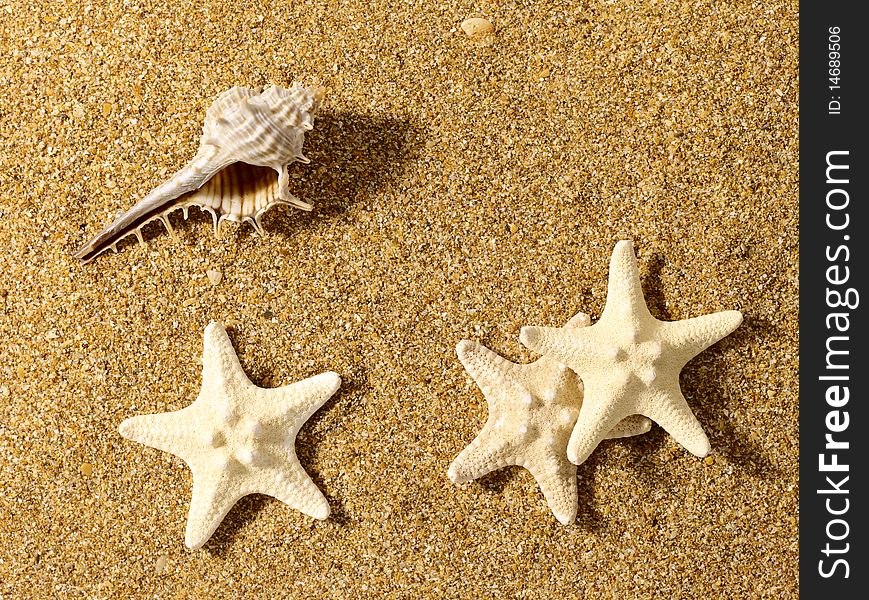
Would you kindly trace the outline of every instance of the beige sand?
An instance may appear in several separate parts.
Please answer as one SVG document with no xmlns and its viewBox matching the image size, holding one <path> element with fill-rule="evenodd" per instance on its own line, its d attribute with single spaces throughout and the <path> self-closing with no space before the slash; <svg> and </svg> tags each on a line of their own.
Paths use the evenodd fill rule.
<svg viewBox="0 0 869 600">
<path fill-rule="evenodd" d="M 2 0 L 0 140 L 0 597 L 275 597 L 334 598 L 795 597 L 797 593 L 797 235 L 797 2 L 683 2 L 481 3 L 287 2 L 70 2 Z M 684 394 L 711 438 L 712 456 L 693 458 L 657 427 L 641 438 L 605 442 L 579 470 L 579 517 L 573 527 L 554 520 L 529 472 L 512 467 L 460 487 L 447 480 L 447 467 L 487 418 L 484 399 L 453 353 L 458 339 L 473 338 L 513 361 L 534 360 L 517 341 L 522 324 L 559 325 L 580 310 L 599 317 L 605 297 L 609 253 L 621 238 L 634 239 L 650 309 L 660 319 L 678 319 L 735 308 L 747 316 L 739 330 L 689 363 L 681 378 Z M 116 425 L 131 415 L 177 409 L 192 402 L 199 388 L 201 335 L 210 318 L 235 326 L 230 332 L 245 369 L 259 386 L 278 386 L 330 369 L 346 383 L 301 431 L 297 445 L 301 463 L 330 500 L 334 516 L 319 523 L 266 496 L 247 497 L 236 506 L 203 550 L 191 553 L 182 544 L 192 478 L 182 461 L 120 438 Z M 158 223 L 145 228 L 146 248 L 130 240 L 83 268 L 70 256 L 84 241 L 194 155 L 205 109 L 216 94 L 234 85 L 288 84 L 294 79 L 326 87 L 327 105 L 305 145 L 313 164 L 294 166 L 291 191 L 317 207 L 313 214 L 277 208 L 263 220 L 270 236 L 259 240 L 249 226 L 226 225 L 224 239 L 214 239 L 208 214 L 173 219 L 180 238 L 173 242 Z M 490 40 L 472 42 L 458 26 L 468 16 L 487 16 L 498 29 Z M 224 273 L 215 287 L 205 274 L 210 268 Z"/>
</svg>

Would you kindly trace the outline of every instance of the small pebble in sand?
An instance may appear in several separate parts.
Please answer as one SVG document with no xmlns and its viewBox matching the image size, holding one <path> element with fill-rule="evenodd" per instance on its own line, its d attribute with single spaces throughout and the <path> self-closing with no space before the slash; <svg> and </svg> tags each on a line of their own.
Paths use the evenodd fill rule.
<svg viewBox="0 0 869 600">
<path fill-rule="evenodd" d="M 112 113 L 114 108 L 112 104 L 108 102 L 104 102 L 102 105 L 102 113 L 104 117 L 109 117 Z"/>
<path fill-rule="evenodd" d="M 711 465 L 714 463 L 714 459 L 713 456 L 709 456 L 705 457 L 704 461 L 706 465 Z"/>
<path fill-rule="evenodd" d="M 79 468 L 80 474 L 86 477 L 90 477 L 93 473 L 93 465 L 89 463 L 82 463 Z"/>
<path fill-rule="evenodd" d="M 206 275 L 208 279 L 212 286 L 217 286 L 221 281 L 223 276 L 222 272 L 212 269 L 206 270 Z"/>
<path fill-rule="evenodd" d="M 157 574 L 161 573 L 166 567 L 168 563 L 168 556 L 160 555 L 155 562 L 154 569 Z"/>
<path fill-rule="evenodd" d="M 464 20 L 461 24 L 461 28 L 467 36 L 473 39 L 479 37 L 493 33 L 495 29 L 493 24 L 484 18 L 475 17 Z"/>
</svg>

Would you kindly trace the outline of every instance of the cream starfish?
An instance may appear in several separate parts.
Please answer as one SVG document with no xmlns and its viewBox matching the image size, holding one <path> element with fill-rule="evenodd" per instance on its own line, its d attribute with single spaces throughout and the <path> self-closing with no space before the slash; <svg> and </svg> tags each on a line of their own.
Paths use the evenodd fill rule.
<svg viewBox="0 0 869 600">
<path fill-rule="evenodd" d="M 512 363 L 478 343 L 462 340 L 456 350 L 460 360 L 482 391 L 488 403 L 489 418 L 477 437 L 458 456 L 449 467 L 448 476 L 454 483 L 463 483 L 508 465 L 522 466 L 532 473 L 554 515 L 562 524 L 570 524 L 575 520 L 578 509 L 576 467 L 567 460 L 566 451 L 569 434 L 574 425 L 582 403 L 582 383 L 574 372 L 547 355 L 530 364 Z M 607 437 L 625 437 L 647 432 L 651 425 L 648 419 L 638 416 L 629 416 L 613 426 Z M 591 322 L 587 315 L 580 313 L 573 317 L 563 329 L 569 331 L 588 326 Z"/>
<path fill-rule="evenodd" d="M 123 437 L 178 456 L 190 466 L 193 476 L 193 489 L 184 543 L 191 549 L 200 548 L 209 538 L 238 499 L 252 493 L 267 494 L 316 519 L 324 519 L 331 513 L 327 501 L 301 466 L 295 452 L 295 437 L 303 424 L 339 388 L 341 380 L 335 372 L 327 372 L 281 388 L 265 389 L 255 386 L 244 373 L 227 334 L 219 323 L 211 322 L 206 328 L 204 338 L 202 387 L 198 397 L 190 406 L 174 412 L 133 417 L 121 423 L 119 429 Z"/>
<path fill-rule="evenodd" d="M 580 376 L 585 386 L 584 403 L 568 445 L 568 456 L 573 463 L 581 464 L 616 423 L 629 414 L 642 414 L 654 420 L 692 454 L 703 458 L 711 449 L 707 437 L 680 390 L 679 373 L 689 360 L 736 329 L 743 319 L 739 311 L 727 311 L 674 322 L 659 321 L 650 314 L 642 292 L 636 258 L 630 241 L 619 241 L 611 257 L 606 305 L 599 321 L 586 329 L 567 331 L 558 328 L 523 327 L 520 336 L 522 343 L 533 350 L 550 355 L 566 364 Z"/>
</svg>

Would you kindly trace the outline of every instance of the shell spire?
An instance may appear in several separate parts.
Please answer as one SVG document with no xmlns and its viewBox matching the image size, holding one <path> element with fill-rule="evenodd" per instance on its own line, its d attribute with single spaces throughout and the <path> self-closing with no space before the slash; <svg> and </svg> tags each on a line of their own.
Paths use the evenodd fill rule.
<svg viewBox="0 0 869 600">
<path fill-rule="evenodd" d="M 272 207 L 283 203 L 308 212 L 314 207 L 290 194 L 288 168 L 295 160 L 306 164 L 310 161 L 302 154 L 305 132 L 313 128 L 314 118 L 323 100 L 323 91 L 318 88 L 307 88 L 295 83 L 289 88 L 269 86 L 262 90 L 236 86 L 220 94 L 207 110 L 198 152 L 186 165 L 99 233 L 75 254 L 84 264 L 110 248 L 115 249 L 120 240 L 134 233 L 142 243 L 141 228 L 150 222 L 159 218 L 174 237 L 168 214 L 182 208 L 186 220 L 189 207 L 195 206 L 210 213 L 219 237 L 221 221 L 250 222 L 256 231 L 262 235 L 261 216 Z"/>
</svg>

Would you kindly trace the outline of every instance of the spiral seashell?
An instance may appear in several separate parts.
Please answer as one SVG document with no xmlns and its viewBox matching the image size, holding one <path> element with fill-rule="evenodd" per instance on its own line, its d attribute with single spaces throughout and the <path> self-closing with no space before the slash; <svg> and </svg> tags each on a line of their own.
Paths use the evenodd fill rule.
<svg viewBox="0 0 869 600">
<path fill-rule="evenodd" d="M 263 214 L 274 205 L 284 204 L 308 211 L 314 207 L 289 193 L 288 166 L 295 161 L 309 163 L 302 153 L 305 132 L 313 128 L 314 117 L 323 99 L 323 91 L 318 88 L 307 88 L 295 83 L 289 89 L 269 85 L 264 90 L 234 87 L 221 94 L 207 110 L 198 152 L 185 166 L 98 234 L 75 254 L 84 264 L 110 248 L 114 250 L 121 239 L 133 234 L 143 243 L 141 229 L 149 222 L 159 218 L 174 238 L 174 232 L 168 218 L 170 212 L 182 208 L 185 220 L 192 205 L 211 213 L 218 238 L 222 221 L 250 222 L 258 233 L 264 234 L 260 221 Z"/>
</svg>

